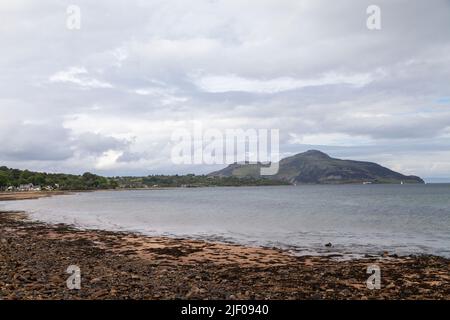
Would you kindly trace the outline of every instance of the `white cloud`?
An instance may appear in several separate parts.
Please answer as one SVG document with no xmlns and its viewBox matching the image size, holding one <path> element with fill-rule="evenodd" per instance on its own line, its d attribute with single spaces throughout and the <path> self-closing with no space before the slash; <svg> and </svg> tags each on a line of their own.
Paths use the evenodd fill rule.
<svg viewBox="0 0 450 320">
<path fill-rule="evenodd" d="M 236 75 L 216 76 L 193 77 L 193 80 L 200 89 L 207 92 L 218 93 L 233 91 L 238 91 L 254 93 L 266 93 L 271 94 L 286 91 L 311 87 L 333 85 L 348 85 L 356 87 L 362 87 L 372 82 L 374 77 L 370 73 L 354 74 L 350 75 L 338 74 L 330 72 L 316 78 L 306 79 L 300 79 L 289 77 L 284 77 L 264 80 L 262 79 L 252 79 L 240 77 Z"/>
<path fill-rule="evenodd" d="M 157 98 L 159 102 L 163 105 L 170 105 L 187 102 L 190 98 L 183 96 L 178 96 L 175 89 L 154 87 L 149 87 L 147 88 L 142 88 L 136 89 L 132 91 L 136 94 L 144 96 L 152 96 Z"/>
<path fill-rule="evenodd" d="M 294 133 L 290 134 L 291 138 L 289 142 L 293 144 L 315 145 L 334 146 L 342 146 L 342 147 L 358 145 L 361 146 L 374 144 L 374 140 L 369 138 L 370 137 L 352 135 L 341 133 L 329 133 L 307 134 L 299 135 Z"/>
<path fill-rule="evenodd" d="M 110 83 L 101 81 L 97 79 L 90 77 L 88 71 L 83 67 L 69 67 L 68 69 L 60 71 L 54 74 L 49 78 L 50 82 L 59 83 L 71 83 L 86 88 L 114 88 Z"/>
<path fill-rule="evenodd" d="M 96 169 L 104 170 L 114 168 L 119 158 L 123 153 L 123 152 L 112 150 L 105 152 L 101 157 L 97 158 L 97 160 L 95 166 Z"/>
</svg>

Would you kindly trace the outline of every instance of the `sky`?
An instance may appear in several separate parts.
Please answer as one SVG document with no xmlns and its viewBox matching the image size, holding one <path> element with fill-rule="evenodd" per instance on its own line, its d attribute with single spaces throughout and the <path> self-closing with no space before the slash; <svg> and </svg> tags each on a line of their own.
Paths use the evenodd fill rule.
<svg viewBox="0 0 450 320">
<path fill-rule="evenodd" d="M 279 129 L 281 158 L 315 148 L 340 158 L 373 161 L 403 173 L 438 179 L 450 178 L 450 0 L 327 1 L 323 0 L 180 0 L 52 1 L 1 0 L 0 8 L 0 164 L 16 168 L 53 172 L 81 173 L 88 171 L 105 175 L 129 175 L 207 173 L 225 165 L 176 165 L 171 161 L 172 135 L 175 130 L 192 127 L 193 122 L 217 130 L 236 129 Z M 367 7 L 373 3 L 380 8 L 380 29 L 372 30 L 367 27 Z M 74 12 L 71 5 L 79 9 L 79 27 L 73 24 Z"/>
</svg>

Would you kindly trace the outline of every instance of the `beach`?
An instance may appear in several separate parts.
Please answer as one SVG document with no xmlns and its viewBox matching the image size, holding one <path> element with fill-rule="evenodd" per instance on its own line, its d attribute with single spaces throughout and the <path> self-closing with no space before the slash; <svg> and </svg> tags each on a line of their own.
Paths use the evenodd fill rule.
<svg viewBox="0 0 450 320">
<path fill-rule="evenodd" d="M 29 192 L 0 192 L 0 201 L 22 200 L 30 200 L 47 197 L 58 195 L 68 194 L 68 192 L 62 191 L 50 191 L 46 192 L 40 191 L 31 191 Z"/>
<path fill-rule="evenodd" d="M 0 220 L 0 299 L 7 299 L 450 299 L 450 260 L 435 256 L 398 256 L 387 253 L 381 256 L 341 261 L 334 256 L 295 256 L 286 251 L 274 248 L 262 248 L 178 238 L 143 236 L 135 233 L 77 229 L 63 224 L 52 225 L 30 220 L 25 212 L 1 212 Z M 65 282 L 70 276 L 66 269 L 72 265 L 79 266 L 81 273 L 81 289 L 69 290 Z M 381 271 L 381 289 L 368 289 L 366 282 L 370 275 L 366 269 L 372 265 L 378 265 Z M 37 193 L 28 197 L 49 196 Z M 23 199 L 25 195 L 19 194 L 16 199 Z"/>
</svg>

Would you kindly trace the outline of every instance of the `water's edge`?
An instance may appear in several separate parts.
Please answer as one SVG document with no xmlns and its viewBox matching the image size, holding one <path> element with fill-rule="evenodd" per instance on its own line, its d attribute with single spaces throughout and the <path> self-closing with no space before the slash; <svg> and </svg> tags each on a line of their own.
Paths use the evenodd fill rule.
<svg viewBox="0 0 450 320">
<path fill-rule="evenodd" d="M 80 193 L 36 200 L 6 202 L 0 203 L 0 210 L 23 210 L 35 221 L 51 224 L 64 224 L 78 229 L 128 232 L 146 236 L 191 239 L 266 248 L 278 248 L 296 255 L 309 255 L 349 257 L 382 256 L 388 253 L 400 256 L 417 255 L 430 255 L 450 257 L 450 239 L 448 235 L 449 207 L 447 191 L 434 188 L 374 187 L 360 187 L 354 186 L 334 188 L 312 186 L 305 188 L 257 188 L 185 190 L 165 190 L 160 192 L 134 191 L 90 193 Z"/>
</svg>

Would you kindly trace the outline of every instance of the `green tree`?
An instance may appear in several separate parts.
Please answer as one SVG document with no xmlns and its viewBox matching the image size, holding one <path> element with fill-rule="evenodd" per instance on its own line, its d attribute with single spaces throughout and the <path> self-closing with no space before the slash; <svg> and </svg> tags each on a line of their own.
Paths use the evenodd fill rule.
<svg viewBox="0 0 450 320">
<path fill-rule="evenodd" d="M 3 188 L 9 186 L 10 183 L 8 175 L 3 172 L 0 171 L 0 188 Z"/>
</svg>

